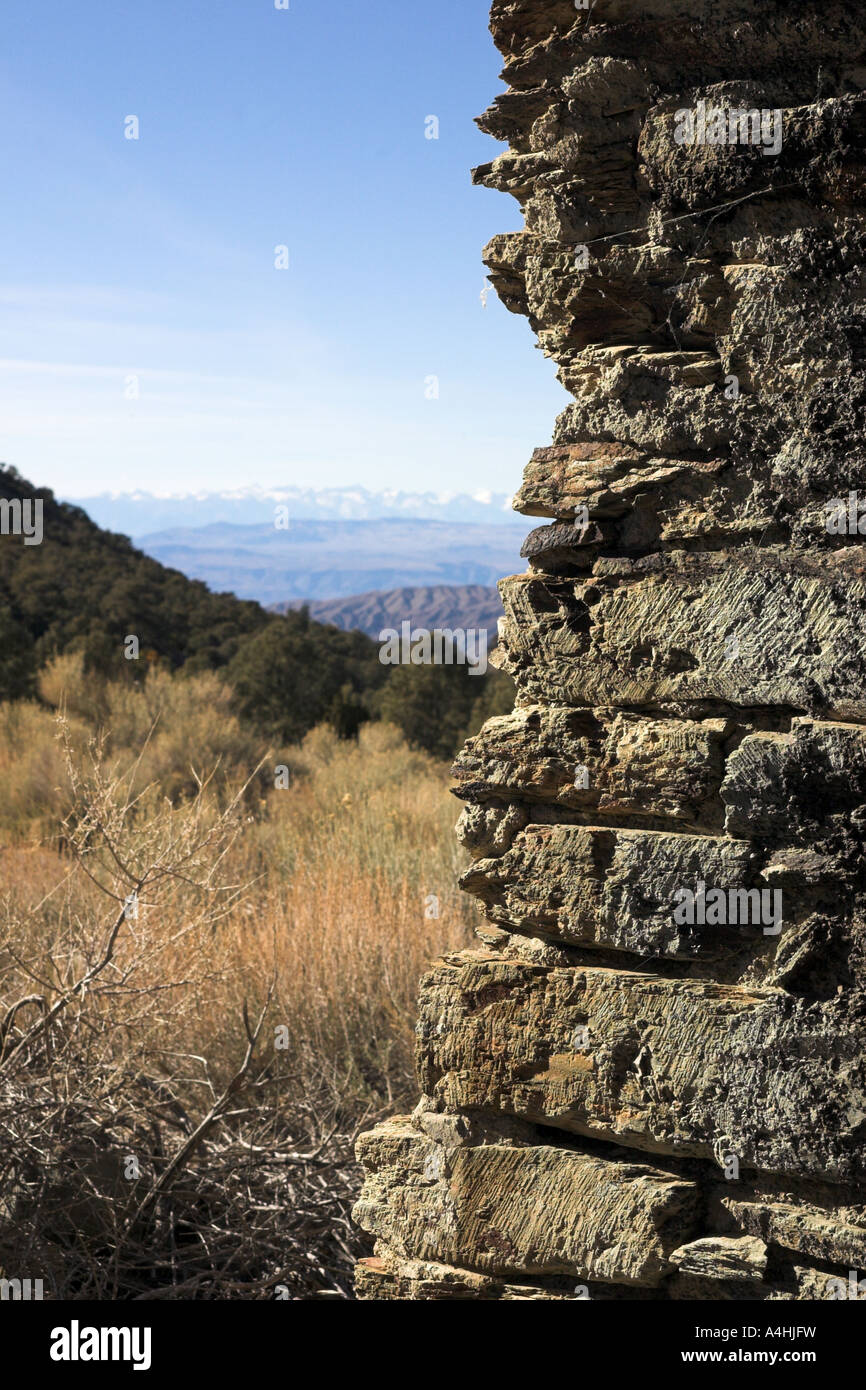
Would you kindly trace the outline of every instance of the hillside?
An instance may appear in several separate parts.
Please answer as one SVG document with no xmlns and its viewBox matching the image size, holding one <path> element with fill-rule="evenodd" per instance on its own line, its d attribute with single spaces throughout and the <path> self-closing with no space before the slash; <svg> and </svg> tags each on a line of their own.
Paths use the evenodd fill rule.
<svg viewBox="0 0 866 1390">
<path fill-rule="evenodd" d="M 88 669 L 118 678 L 137 675 L 139 662 L 124 659 L 124 641 L 130 634 L 138 637 L 141 664 L 198 670 L 230 667 L 234 682 L 250 709 L 270 708 L 274 719 L 281 708 L 303 708 L 302 727 L 281 713 L 279 722 L 283 736 L 300 735 L 324 714 L 345 684 L 357 691 L 375 688 L 383 679 L 374 644 L 358 633 L 350 634 L 310 622 L 303 612 L 277 618 L 255 603 L 209 590 L 207 586 L 143 554 L 125 537 L 100 529 L 80 509 L 56 501 L 50 489 L 35 488 L 13 469 L 0 468 L 0 501 L 41 502 L 43 536 L 40 544 L 25 544 L 22 535 L 0 534 L 0 699 L 32 693 L 38 669 L 52 657 L 70 651 L 83 653 Z"/>
<path fill-rule="evenodd" d="M 193 581 L 139 552 L 126 537 L 100 529 L 79 508 L 57 502 L 50 489 L 34 487 L 13 469 L 0 467 L 0 499 L 42 501 L 42 544 L 26 545 L 21 536 L 0 534 L 0 621 L 3 625 L 3 646 L 0 655 L 0 694 L 9 693 L 13 650 L 20 679 L 51 655 L 73 648 L 85 650 L 92 664 L 112 663 L 127 633 L 137 634 L 142 651 L 152 652 L 175 668 L 190 661 L 198 668 L 223 666 L 234 654 L 240 639 L 262 627 L 269 617 L 256 603 L 241 602 L 231 595 L 210 593 L 204 584 Z"/>
<path fill-rule="evenodd" d="M 495 642 L 502 610 L 501 601 L 496 587 L 481 585 L 446 586 L 438 585 L 379 590 L 327 601 L 313 601 L 307 605 L 311 618 L 318 622 L 332 624 L 344 630 L 357 630 L 376 638 L 386 628 L 398 629 L 405 619 L 417 627 L 457 629 L 487 629 L 489 646 Z M 300 600 L 271 605 L 272 611 L 280 613 L 300 608 Z"/>
<path fill-rule="evenodd" d="M 0 467 L 0 502 L 42 504 L 42 539 L 29 545 L 22 534 L 0 534 L 0 701 L 37 695 L 39 673 L 55 656 L 80 653 L 88 677 L 135 683 L 149 670 L 221 671 L 231 687 L 233 709 L 245 722 L 270 738 L 294 743 L 324 720 L 345 736 L 355 735 L 362 722 L 381 717 L 399 726 L 412 743 L 445 758 L 452 754 L 468 731 L 507 701 L 511 681 L 494 671 L 474 678 L 462 667 L 388 667 L 380 664 L 377 644 L 363 631 L 347 630 L 329 621 L 313 621 L 305 607 L 278 614 L 228 593 L 220 593 L 141 552 L 127 538 L 101 529 L 77 507 L 57 502 L 49 489 L 36 489 L 12 469 Z M 334 556 L 338 548 L 328 535 L 338 523 L 309 523 L 323 532 L 322 545 Z M 418 625 L 431 626 L 443 608 L 415 609 Z M 345 523 L 345 525 L 394 527 L 399 534 L 408 523 Z M 126 659 L 128 637 L 138 638 L 138 658 Z M 416 523 L 449 530 L 445 523 Z M 232 537 L 245 528 L 225 528 Z"/>
</svg>

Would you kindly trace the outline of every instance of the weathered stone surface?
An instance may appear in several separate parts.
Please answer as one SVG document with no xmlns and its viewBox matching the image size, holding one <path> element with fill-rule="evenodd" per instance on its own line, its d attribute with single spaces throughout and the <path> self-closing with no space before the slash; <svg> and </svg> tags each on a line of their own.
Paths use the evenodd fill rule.
<svg viewBox="0 0 866 1390">
<path fill-rule="evenodd" d="M 857 1271 L 836 1270 L 832 1271 L 822 1270 L 807 1266 L 794 1265 L 791 1270 L 788 1286 L 774 1288 L 768 1295 L 768 1301 L 834 1301 L 847 1300 L 866 1301 L 866 1284 L 857 1277 Z"/>
<path fill-rule="evenodd" d="M 836 1180 L 863 1179 L 866 1168 L 864 1147 L 866 1075 L 862 1030 L 847 1019 L 842 1004 L 806 1005 L 774 990 L 764 992 L 607 969 L 534 966 L 466 952 L 441 964 L 422 982 L 418 1043 L 419 1077 L 424 1091 L 447 1110 L 475 1109 L 512 1115 L 574 1133 L 610 1140 L 650 1152 L 713 1158 L 721 1146 L 737 1155 L 743 1167 Z"/>
<path fill-rule="evenodd" d="M 863 1193 L 831 1191 L 826 1185 L 810 1183 L 805 1190 L 807 1195 L 785 1188 L 783 1182 L 765 1177 L 754 1182 L 724 1183 L 709 1191 L 708 1219 L 720 1229 L 729 1228 L 813 1260 L 866 1270 L 866 1204 L 857 1200 Z"/>
<path fill-rule="evenodd" d="M 644 1299 L 659 1295 L 657 1290 L 585 1282 L 573 1285 L 560 1280 L 509 1282 L 497 1276 L 457 1268 L 433 1261 L 405 1260 L 380 1244 L 377 1256 L 361 1259 L 356 1269 L 356 1292 L 360 1299 L 383 1301 L 535 1301 L 589 1299 L 599 1301 Z"/>
<path fill-rule="evenodd" d="M 528 575 L 504 579 L 499 585 L 506 613 L 500 663 L 515 679 L 522 702 L 591 706 L 613 702 L 628 706 L 771 706 L 838 719 L 866 719 L 863 672 L 866 667 L 866 633 L 859 618 L 865 609 L 864 554 L 858 547 L 792 565 L 777 554 L 739 551 L 708 555 L 677 552 L 645 560 L 598 560 L 591 578 L 576 581 Z"/>
<path fill-rule="evenodd" d="M 759 1283 L 763 1281 L 767 1266 L 767 1247 L 760 1239 L 752 1237 L 737 1238 L 714 1236 L 698 1239 L 672 1252 L 671 1260 L 682 1273 L 694 1277 L 716 1281 L 734 1281 L 746 1283 Z"/>
<path fill-rule="evenodd" d="M 358 1157 L 369 1174 L 354 1214 L 357 1221 L 399 1254 L 502 1275 L 520 1271 L 533 1276 L 567 1275 L 594 1281 L 653 1286 L 672 1270 L 669 1254 L 694 1228 L 697 1217 L 697 1186 L 643 1164 L 611 1161 L 553 1146 L 508 1147 L 500 1145 L 442 1148 L 404 1121 L 391 1121 L 359 1140 Z"/>
<path fill-rule="evenodd" d="M 455 764 L 456 792 L 467 801 L 512 798 L 611 817 L 633 817 L 721 828 L 720 786 L 724 768 L 724 744 L 734 725 L 723 719 L 690 720 L 645 718 L 629 712 L 534 706 L 489 720 L 478 735 L 468 741 Z"/>
<path fill-rule="evenodd" d="M 633 508 L 635 498 L 657 490 L 659 486 L 680 482 L 691 473 L 712 478 L 723 466 L 723 460 L 692 464 L 674 459 L 653 459 L 631 446 L 611 442 L 564 445 L 537 449 L 526 468 L 522 485 L 515 497 L 515 509 L 527 514 L 573 520 L 584 508 L 590 519 L 623 517 Z"/>
<path fill-rule="evenodd" d="M 803 717 L 793 719 L 790 734 L 761 733 L 747 736 L 727 761 L 721 793 L 726 809 L 726 829 L 730 835 L 767 839 L 792 844 L 811 844 L 826 837 L 831 830 L 849 825 L 854 812 L 855 826 L 866 825 L 866 728 L 860 725 L 815 721 Z"/>
<path fill-rule="evenodd" d="M 481 899 L 491 920 L 503 926 L 587 947 L 606 947 L 648 955 L 684 958 L 718 955 L 748 942 L 763 946 L 760 925 L 678 925 L 675 916 L 678 890 L 702 880 L 726 891 L 761 884 L 750 842 L 720 837 L 698 837 L 649 831 L 563 825 L 551 826 L 531 824 L 519 833 L 503 856 L 477 861 L 461 880 L 461 886 Z"/>
<path fill-rule="evenodd" d="M 806 1300 L 844 1297 L 850 1272 L 866 1266 L 866 219 L 866 14 L 842 0 L 810 7 L 779 0 L 597 0 L 585 11 L 568 0 L 492 0 L 491 27 L 508 85 L 478 124 L 509 147 L 474 172 L 475 182 L 516 196 L 525 225 L 492 240 L 484 253 L 492 284 L 506 308 L 524 315 L 572 399 L 527 466 L 515 508 L 540 520 L 522 547 L 529 571 L 500 583 L 506 614 L 496 659 L 516 680 L 518 707 L 471 738 L 455 763 L 456 793 L 467 802 L 458 831 L 473 860 L 462 882 L 484 905 L 483 954 L 448 958 L 423 981 L 420 1008 L 418 1137 L 372 1174 L 363 1223 L 386 1235 L 358 1279 L 361 1297 L 536 1299 L 571 1297 L 536 1261 L 562 1252 L 542 1223 L 550 1191 L 556 1213 L 577 1209 L 584 1262 L 618 1250 L 589 1297 Z M 673 1181 L 698 1186 L 700 1220 L 674 1249 L 639 1220 L 623 1244 L 612 1227 L 641 1152 Z M 699 882 L 743 895 L 753 885 L 783 896 L 782 931 L 769 936 L 737 915 L 722 927 L 672 920 L 670 896 Z M 488 1215 L 513 1221 L 522 1205 L 509 1273 L 482 1271 Z M 562 1174 L 588 1157 L 622 1173 L 594 1195 Z M 424 1179 L 413 1156 L 429 1143 L 437 1176 Z M 587 1153 L 563 1161 L 551 1133 Z M 461 1247 L 444 1213 L 461 1210 Z"/>
<path fill-rule="evenodd" d="M 755 1300 L 766 1296 L 769 1291 L 765 1278 L 767 1272 L 768 1254 L 766 1245 L 758 1238 L 713 1236 L 699 1239 L 673 1252 L 671 1258 L 678 1267 L 678 1274 L 669 1284 L 670 1297 L 676 1299 Z"/>
</svg>

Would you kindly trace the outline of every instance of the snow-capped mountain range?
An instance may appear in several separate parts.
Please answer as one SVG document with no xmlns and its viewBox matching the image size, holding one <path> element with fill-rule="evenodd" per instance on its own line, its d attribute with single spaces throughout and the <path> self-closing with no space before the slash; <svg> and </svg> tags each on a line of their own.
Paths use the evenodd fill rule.
<svg viewBox="0 0 866 1390">
<path fill-rule="evenodd" d="M 522 525 L 512 508 L 510 495 L 482 490 L 464 493 L 444 492 L 372 491 L 360 486 L 333 488 L 251 486 L 232 490 L 209 492 L 148 493 L 143 491 L 106 492 L 93 496 L 65 497 L 61 499 L 82 507 L 97 524 L 135 538 L 167 529 L 204 527 L 216 523 L 247 525 L 273 522 L 277 506 L 287 507 L 289 520 L 375 520 L 384 518 L 445 521 L 455 523 Z"/>
</svg>

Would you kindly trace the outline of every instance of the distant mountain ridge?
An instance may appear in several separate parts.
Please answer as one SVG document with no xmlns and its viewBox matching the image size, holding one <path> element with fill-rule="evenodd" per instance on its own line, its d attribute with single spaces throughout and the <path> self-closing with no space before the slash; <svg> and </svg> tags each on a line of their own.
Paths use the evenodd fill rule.
<svg viewBox="0 0 866 1390">
<path fill-rule="evenodd" d="M 308 604 L 310 616 L 316 622 L 334 625 L 346 631 L 357 630 L 378 639 L 380 632 L 388 628 L 399 631 L 402 621 L 409 620 L 415 628 L 436 629 L 485 629 L 488 634 L 488 644 L 492 645 L 498 637 L 498 621 L 503 612 L 498 590 L 493 586 L 475 585 L 453 586 L 437 585 L 401 588 L 359 594 L 329 601 L 315 601 Z M 272 611 L 282 613 L 302 607 L 302 600 L 272 604 Z"/>
<path fill-rule="evenodd" d="M 437 520 L 388 518 L 372 520 L 303 520 L 291 522 L 288 529 L 277 529 L 272 522 L 246 526 L 217 523 L 208 526 L 173 529 L 136 538 L 141 550 L 163 564 L 204 582 L 212 589 L 270 605 L 298 600 L 331 600 L 407 588 L 477 585 L 491 587 L 503 576 L 525 569 L 519 553 L 526 526 L 484 525 Z"/>
<path fill-rule="evenodd" d="M 372 491 L 363 487 L 323 488 L 289 486 L 268 488 L 253 485 L 236 489 L 215 491 L 190 491 L 167 495 L 142 491 L 108 492 L 86 497 L 70 497 L 65 500 L 84 509 L 96 524 L 135 537 L 167 529 L 188 528 L 223 523 L 237 525 L 272 524 L 276 506 L 287 507 L 290 520 L 371 520 L 387 518 L 431 520 L 494 525 L 519 525 L 518 519 L 511 510 L 509 494 L 486 491 L 450 492 L 386 490 Z"/>
</svg>

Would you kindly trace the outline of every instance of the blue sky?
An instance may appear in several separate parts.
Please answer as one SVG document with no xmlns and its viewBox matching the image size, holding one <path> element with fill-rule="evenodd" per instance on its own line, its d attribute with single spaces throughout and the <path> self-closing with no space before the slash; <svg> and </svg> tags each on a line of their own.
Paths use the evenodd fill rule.
<svg viewBox="0 0 866 1390">
<path fill-rule="evenodd" d="M 514 490 L 532 448 L 549 441 L 555 415 L 568 401 L 524 320 L 506 313 L 492 292 L 483 310 L 481 246 L 496 232 L 520 228 L 520 211 L 512 198 L 471 186 L 469 169 L 502 149 L 472 123 L 499 90 L 501 62 L 488 32 L 486 0 L 290 0 L 290 10 L 275 10 L 274 0 L 89 0 L 83 5 L 6 0 L 0 20 L 0 167 L 5 209 L 0 229 L 0 458 L 64 496 L 137 488 L 166 491 L 260 484 Z M 289 269 L 275 270 L 275 246 L 288 246 Z M 440 139 L 424 139 L 427 116 L 438 116 Z M 139 119 L 139 140 L 124 138 L 125 117 Z M 439 399 L 427 399 L 425 380 L 439 379 Z"/>
</svg>

